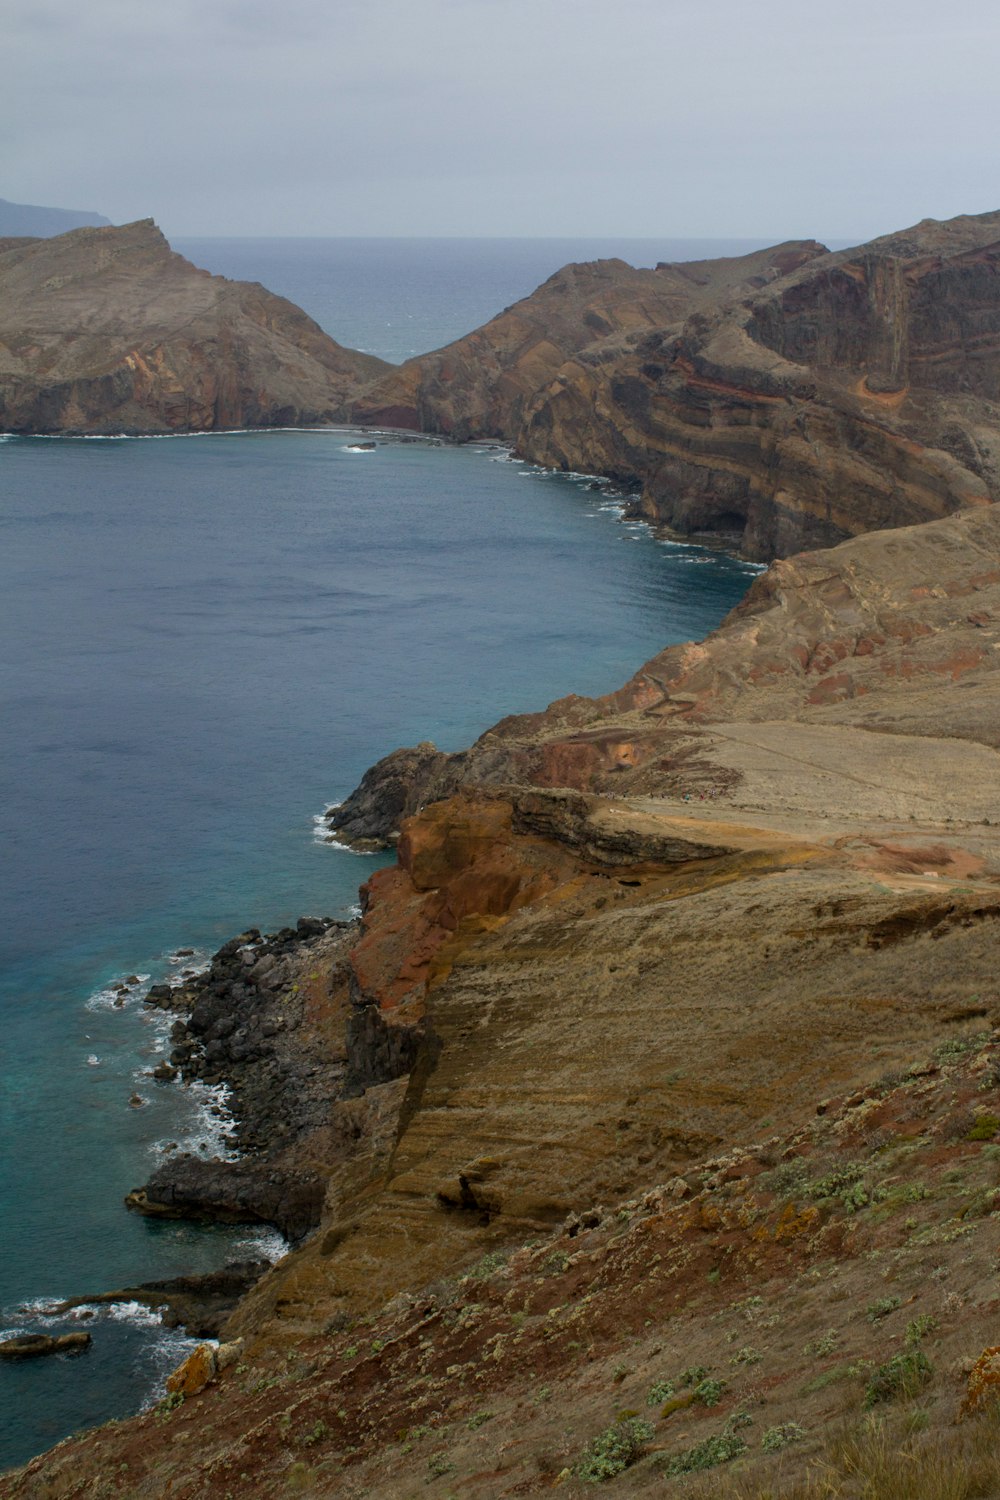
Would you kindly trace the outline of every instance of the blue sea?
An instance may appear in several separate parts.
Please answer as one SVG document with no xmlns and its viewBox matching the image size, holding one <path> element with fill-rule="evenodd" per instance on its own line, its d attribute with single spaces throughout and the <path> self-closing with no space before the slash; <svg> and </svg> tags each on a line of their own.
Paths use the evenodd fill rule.
<svg viewBox="0 0 1000 1500">
<path fill-rule="evenodd" d="M 153 1223 L 127 1214 L 121 1198 L 145 1179 L 168 1141 L 212 1151 L 221 1130 L 210 1090 L 155 1084 L 148 1072 L 169 1047 L 166 1022 L 142 1010 L 144 987 L 205 958 L 248 924 L 270 931 L 305 913 L 345 915 L 377 858 L 358 856 L 316 840 L 315 816 L 350 790 L 371 762 L 396 746 L 428 739 L 458 749 L 507 712 L 537 709 L 561 694 L 610 691 L 663 644 L 705 634 L 743 596 L 753 569 L 725 556 L 656 540 L 642 524 L 623 521 L 620 499 L 582 477 L 545 474 L 492 447 L 381 440 L 373 451 L 353 451 L 349 433 L 329 430 L 139 439 L 0 439 L 0 764 L 2 771 L 0 1163 L 0 1333 L 74 1326 L 39 1312 L 50 1301 L 282 1250 L 273 1232 Z M 296 299 L 339 339 L 397 360 L 454 337 L 527 291 L 567 259 L 615 253 L 637 260 L 636 242 L 269 241 L 187 241 L 177 247 L 210 269 L 260 281 Z M 189 1343 L 135 1306 L 94 1313 L 86 1355 L 0 1366 L 0 1467 L 21 1461 L 77 1428 L 130 1412 L 151 1401 Z M 677 256 L 677 242 L 645 243 L 644 263 Z M 119 1008 L 109 985 L 133 973 L 142 979 Z"/>
</svg>

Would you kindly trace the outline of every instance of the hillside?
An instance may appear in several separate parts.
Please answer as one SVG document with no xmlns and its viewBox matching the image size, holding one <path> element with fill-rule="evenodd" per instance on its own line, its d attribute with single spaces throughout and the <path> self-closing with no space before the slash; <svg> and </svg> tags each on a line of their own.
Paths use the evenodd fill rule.
<svg viewBox="0 0 1000 1500">
<path fill-rule="evenodd" d="M 331 421 L 343 415 L 348 394 L 387 367 L 377 358 L 341 348 L 295 305 L 255 284 L 233 282 L 200 270 L 173 252 L 151 219 L 120 227 L 80 229 L 53 239 L 0 241 L 0 429 L 21 433 L 205 431 L 239 427 L 292 426 Z"/>
<path fill-rule="evenodd" d="M 785 539 L 812 526 L 807 504 L 825 478 L 856 500 L 817 527 L 860 534 L 774 561 L 711 636 L 661 651 L 616 692 L 503 719 L 463 753 L 424 744 L 390 753 L 327 818 L 332 838 L 396 853 L 362 888 L 360 920 L 235 936 L 205 974 L 148 996 L 175 1017 L 170 1074 L 232 1085 L 239 1161 L 169 1154 L 126 1201 L 144 1215 L 277 1223 L 296 1239 L 293 1251 L 262 1275 L 153 1411 L 70 1441 L 0 1480 L 2 1500 L 231 1496 L 498 1497 L 594 1491 L 748 1500 L 971 1500 L 1000 1493 L 996 1267 L 1000 1148 L 1000 509 L 992 504 L 997 216 L 922 225 L 855 253 L 793 246 L 796 263 L 706 269 L 703 302 L 648 372 L 647 273 L 570 271 L 546 285 L 564 320 L 553 346 L 476 380 L 470 344 L 454 357 L 448 421 L 504 388 L 530 430 L 637 457 L 681 500 L 673 458 L 682 448 L 710 489 L 726 452 L 733 497 Z M 529 402 L 526 370 L 561 357 L 597 304 L 616 326 Z M 536 338 L 523 308 L 489 324 L 493 360 Z M 913 436 L 915 422 L 955 424 L 946 447 Z M 406 366 L 383 377 L 385 390 L 424 377 Z M 792 478 L 789 422 L 808 451 Z"/>
</svg>

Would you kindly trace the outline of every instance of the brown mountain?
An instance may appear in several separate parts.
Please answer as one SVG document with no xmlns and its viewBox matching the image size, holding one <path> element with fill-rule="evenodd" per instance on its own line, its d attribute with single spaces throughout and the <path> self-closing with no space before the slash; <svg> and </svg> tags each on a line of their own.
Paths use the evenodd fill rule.
<svg viewBox="0 0 1000 1500">
<path fill-rule="evenodd" d="M 150 219 L 120 227 L 84 228 L 47 240 L 0 240 L 0 428 L 21 433 L 205 431 L 228 428 L 309 424 L 342 418 L 347 397 L 388 366 L 373 357 L 342 348 L 300 309 L 256 284 L 234 282 L 198 269 L 173 251 Z"/>
<path fill-rule="evenodd" d="M 1000 212 L 922 224 L 848 251 L 829 253 L 814 242 L 794 243 L 744 258 L 636 270 L 614 261 L 567 267 L 529 297 L 465 339 L 389 373 L 354 404 L 358 416 L 461 437 L 496 435 L 514 442 L 520 455 L 552 467 L 605 474 L 636 491 L 646 516 L 686 534 L 722 533 L 750 557 L 766 559 L 876 528 L 926 520 L 1000 496 Z"/>
</svg>

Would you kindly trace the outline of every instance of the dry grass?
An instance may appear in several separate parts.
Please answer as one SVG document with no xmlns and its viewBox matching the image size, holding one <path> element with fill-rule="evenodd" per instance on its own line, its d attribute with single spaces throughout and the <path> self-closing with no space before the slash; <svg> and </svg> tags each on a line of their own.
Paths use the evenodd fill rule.
<svg viewBox="0 0 1000 1500">
<path fill-rule="evenodd" d="M 768 1482 L 715 1475 L 685 1489 L 691 1500 L 811 1500 L 995 1500 L 1000 1494 L 1000 1405 L 965 1423 L 913 1432 L 926 1418 L 919 1406 L 903 1417 L 889 1419 L 873 1416 L 839 1429 L 828 1437 L 823 1453 L 809 1461 L 807 1472 L 796 1474 L 791 1461 L 782 1459 Z"/>
</svg>

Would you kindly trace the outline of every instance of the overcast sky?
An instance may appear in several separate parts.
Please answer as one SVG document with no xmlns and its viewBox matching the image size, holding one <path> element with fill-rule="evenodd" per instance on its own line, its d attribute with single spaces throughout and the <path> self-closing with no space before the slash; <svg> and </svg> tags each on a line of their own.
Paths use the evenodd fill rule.
<svg viewBox="0 0 1000 1500">
<path fill-rule="evenodd" d="M 1000 208 L 1000 7 L 992 0 L 537 0 L 6 0 L 2 30 L 0 198 L 98 211 L 118 222 L 153 215 L 168 234 L 763 236 L 862 239 L 918 220 Z"/>
</svg>

